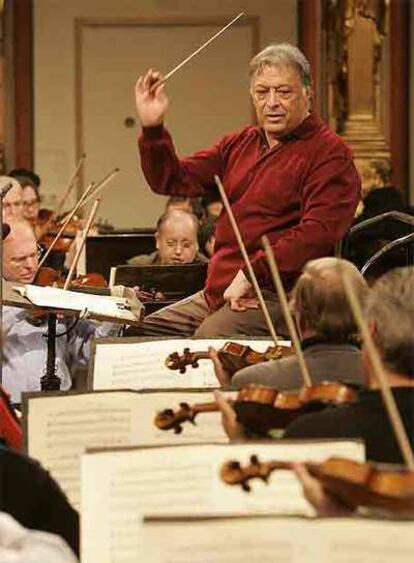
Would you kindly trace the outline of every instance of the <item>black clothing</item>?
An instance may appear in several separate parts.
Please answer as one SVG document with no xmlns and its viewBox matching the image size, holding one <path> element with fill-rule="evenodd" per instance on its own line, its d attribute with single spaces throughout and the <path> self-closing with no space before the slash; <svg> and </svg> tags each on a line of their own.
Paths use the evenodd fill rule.
<svg viewBox="0 0 414 563">
<path fill-rule="evenodd" d="M 367 459 L 371 461 L 394 463 L 402 463 L 403 460 L 384 406 L 380 390 L 362 390 L 356 403 L 326 408 L 322 411 L 302 416 L 288 426 L 284 435 L 285 438 L 361 438 L 365 441 Z M 412 446 L 414 446 L 414 387 L 399 387 L 392 389 L 405 428 Z"/>
<path fill-rule="evenodd" d="M 54 533 L 64 538 L 77 555 L 79 555 L 79 517 L 77 512 L 72 508 L 63 492 L 47 471 L 42 468 L 38 463 L 27 457 L 0 446 L 0 510 L 10 514 L 22 525 L 28 528 Z"/>
</svg>

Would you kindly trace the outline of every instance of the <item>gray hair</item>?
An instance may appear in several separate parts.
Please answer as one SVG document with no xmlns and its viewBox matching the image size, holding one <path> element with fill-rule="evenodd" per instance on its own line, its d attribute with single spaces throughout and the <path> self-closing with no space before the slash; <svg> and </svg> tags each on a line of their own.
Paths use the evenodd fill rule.
<svg viewBox="0 0 414 563">
<path fill-rule="evenodd" d="M 378 279 L 370 291 L 366 306 L 366 319 L 375 323 L 374 339 L 384 363 L 387 368 L 399 374 L 414 377 L 414 267 L 406 267 L 391 270 Z"/>
<path fill-rule="evenodd" d="M 357 327 L 344 290 L 342 279 L 342 272 L 347 276 L 354 289 L 360 304 L 364 300 L 368 290 L 367 284 L 355 265 L 345 260 L 332 257 L 326 257 L 308 261 L 292 292 L 290 304 L 292 311 L 299 313 L 307 325 L 325 338 L 346 341 L 352 339 L 357 333 Z"/>
<path fill-rule="evenodd" d="M 312 87 L 312 76 L 309 62 L 300 49 L 289 43 L 281 43 L 279 44 L 271 44 L 258 53 L 251 61 L 249 67 L 249 73 L 250 79 L 261 73 L 266 66 L 272 66 L 282 63 L 290 65 L 296 68 L 300 75 L 302 83 L 306 87 Z"/>
</svg>

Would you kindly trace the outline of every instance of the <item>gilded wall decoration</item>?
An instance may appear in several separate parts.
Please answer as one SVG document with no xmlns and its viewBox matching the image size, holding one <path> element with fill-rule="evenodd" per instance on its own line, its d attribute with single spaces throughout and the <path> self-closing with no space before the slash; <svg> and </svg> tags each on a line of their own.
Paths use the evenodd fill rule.
<svg viewBox="0 0 414 563">
<path fill-rule="evenodd" d="M 329 0 L 323 3 L 323 27 L 325 46 L 325 60 L 326 106 L 324 110 L 332 128 L 338 132 L 353 148 L 358 166 L 361 170 L 370 166 L 370 161 L 380 159 L 390 162 L 390 134 L 389 113 L 387 101 L 389 96 L 389 43 L 387 35 L 389 22 L 389 0 Z"/>
</svg>

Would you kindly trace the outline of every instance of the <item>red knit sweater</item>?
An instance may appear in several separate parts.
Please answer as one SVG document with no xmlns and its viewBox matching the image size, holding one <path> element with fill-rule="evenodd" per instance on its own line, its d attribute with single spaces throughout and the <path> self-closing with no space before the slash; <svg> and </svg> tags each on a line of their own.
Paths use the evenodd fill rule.
<svg viewBox="0 0 414 563">
<path fill-rule="evenodd" d="M 166 195 L 200 196 L 214 187 L 214 174 L 219 175 L 225 187 L 233 211 L 261 287 L 273 288 L 260 240 L 262 235 L 268 235 L 286 287 L 290 287 L 308 260 L 331 254 L 335 245 L 345 234 L 351 223 L 360 196 L 360 182 L 349 147 L 312 112 L 297 129 L 274 148 L 268 148 L 263 131 L 257 127 L 251 126 L 222 138 L 210 149 L 199 151 L 190 157 L 178 159 L 170 136 L 164 127 L 145 128 L 139 140 L 142 167 L 146 178 L 154 192 Z M 216 308 L 223 304 L 222 295 L 238 271 L 245 266 L 227 215 L 223 212 L 217 222 L 215 251 L 210 263 L 205 291 L 206 297 L 211 307 Z"/>
</svg>

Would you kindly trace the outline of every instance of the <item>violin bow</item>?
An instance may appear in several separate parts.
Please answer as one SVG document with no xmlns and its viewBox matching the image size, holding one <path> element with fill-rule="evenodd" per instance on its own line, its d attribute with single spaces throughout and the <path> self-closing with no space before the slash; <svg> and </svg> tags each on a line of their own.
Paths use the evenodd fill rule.
<svg viewBox="0 0 414 563">
<path fill-rule="evenodd" d="M 410 471 L 414 471 L 414 457 L 409 440 L 396 405 L 395 399 L 391 391 L 380 356 L 374 344 L 374 342 L 366 321 L 363 316 L 362 310 L 349 279 L 341 267 L 342 278 L 346 295 L 368 354 L 375 375 L 379 383 L 383 399 L 390 421 L 392 427 L 402 455 L 405 462 Z"/>
<path fill-rule="evenodd" d="M 56 211 L 52 214 L 52 218 L 59 215 L 62 211 L 63 207 L 67 200 L 75 185 L 80 172 L 86 158 L 86 154 L 85 153 L 81 155 L 71 179 L 68 185 L 68 187 L 65 193 L 57 206 Z"/>
<path fill-rule="evenodd" d="M 215 174 L 214 178 L 222 199 L 236 238 L 242 255 L 246 264 L 252 284 L 256 293 L 259 302 L 265 318 L 265 320 L 272 338 L 276 346 L 279 346 L 278 340 L 279 340 L 268 309 L 259 286 L 255 273 L 252 266 L 240 232 L 232 211 L 222 183 L 219 177 Z"/>
<path fill-rule="evenodd" d="M 72 218 L 85 200 L 94 188 L 95 184 L 93 182 L 89 184 L 79 200 L 72 210 L 66 217 L 64 221 L 55 238 L 38 264 L 37 273 L 46 260 Z"/>
<path fill-rule="evenodd" d="M 52 213 L 42 228 L 42 232 L 47 233 L 47 232 L 55 217 L 59 215 L 77 180 L 81 169 L 87 156 L 84 153 L 80 158 L 78 162 L 74 172 L 70 180 L 67 188 L 63 196 L 57 206 L 55 211 L 52 212 Z"/>
<path fill-rule="evenodd" d="M 94 184 L 93 188 L 87 195 L 82 201 L 80 205 L 76 208 L 76 212 L 82 208 L 87 204 L 93 199 L 97 197 L 98 195 L 107 184 L 120 172 L 120 168 L 115 168 L 101 179 L 98 183 Z M 61 221 L 66 221 L 67 217 L 66 215 Z"/>
<path fill-rule="evenodd" d="M 76 254 L 69 270 L 63 289 L 66 290 L 68 289 L 73 278 L 74 273 L 76 269 L 82 252 L 84 248 L 87 237 L 94 220 L 101 200 L 98 197 L 95 201 L 88 218 L 85 228 L 82 233 L 81 240 L 76 252 Z"/>
<path fill-rule="evenodd" d="M 279 270 L 267 236 L 263 236 L 261 240 L 275 287 L 279 298 L 284 316 L 297 356 L 302 377 L 305 385 L 310 387 L 312 383 L 309 370 L 305 360 L 300 341 L 289 307 L 287 297 L 281 279 Z"/>
<path fill-rule="evenodd" d="M 189 62 L 193 58 L 197 55 L 215 40 L 231 26 L 243 16 L 245 12 L 243 10 L 235 17 L 205 42 L 188 56 L 167 73 L 164 77 L 157 81 L 151 86 L 151 90 L 154 92 L 156 88 L 157 88 L 163 84 L 181 68 Z"/>
</svg>

